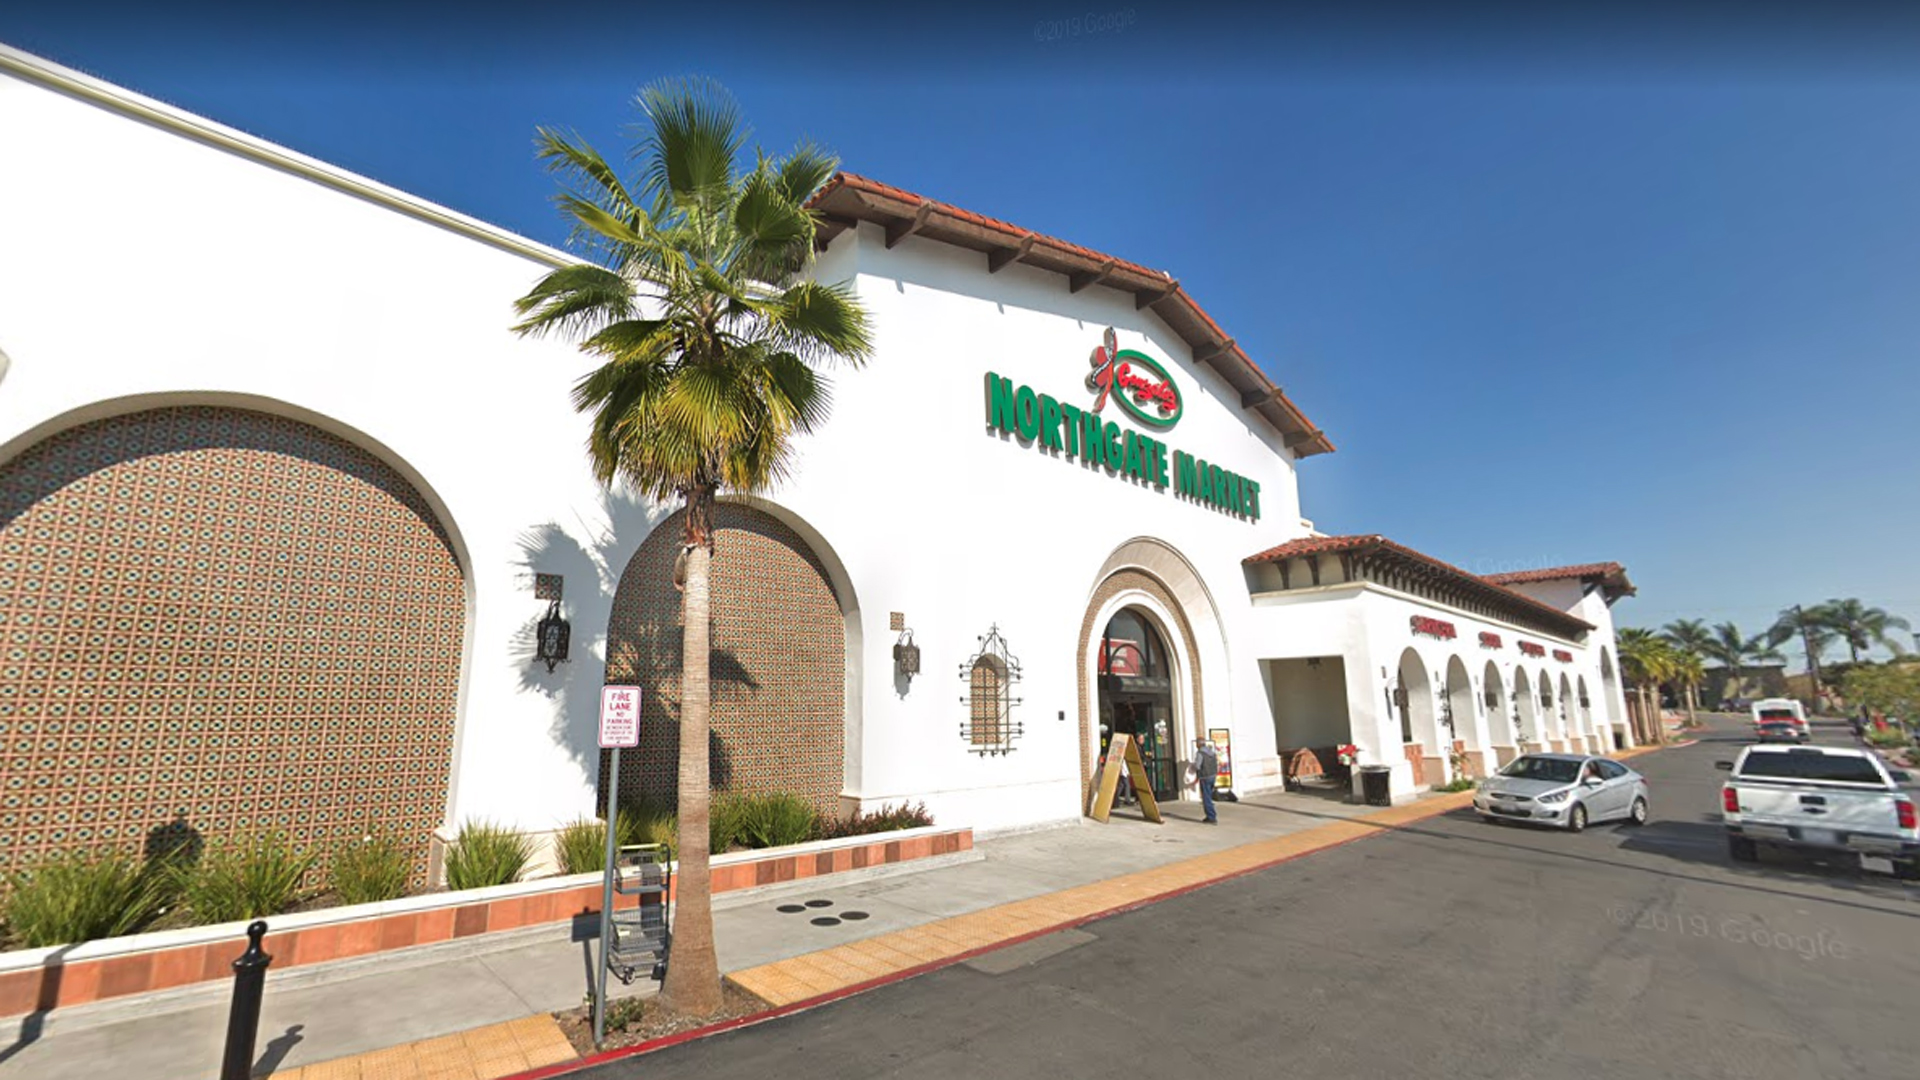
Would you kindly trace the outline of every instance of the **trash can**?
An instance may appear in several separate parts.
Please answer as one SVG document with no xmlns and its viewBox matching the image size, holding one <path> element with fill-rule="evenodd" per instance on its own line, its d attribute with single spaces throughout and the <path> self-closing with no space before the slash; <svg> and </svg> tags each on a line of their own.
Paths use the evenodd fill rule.
<svg viewBox="0 0 1920 1080">
<path fill-rule="evenodd" d="M 1360 768 L 1364 801 L 1368 806 L 1391 806 L 1390 787 L 1391 767 L 1376 765 L 1369 765 Z"/>
</svg>

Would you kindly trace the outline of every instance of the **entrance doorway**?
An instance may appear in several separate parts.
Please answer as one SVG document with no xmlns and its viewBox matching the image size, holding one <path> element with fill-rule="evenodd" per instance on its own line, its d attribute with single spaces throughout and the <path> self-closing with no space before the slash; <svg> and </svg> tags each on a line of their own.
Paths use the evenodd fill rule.
<svg viewBox="0 0 1920 1080">
<path fill-rule="evenodd" d="M 1104 758 L 1113 734 L 1126 733 L 1137 742 L 1154 797 L 1159 801 L 1176 801 L 1180 794 L 1178 770 L 1179 740 L 1174 716 L 1171 665 L 1164 640 L 1144 613 L 1135 608 L 1124 608 L 1111 618 L 1100 637 L 1098 709 L 1101 754 Z"/>
</svg>

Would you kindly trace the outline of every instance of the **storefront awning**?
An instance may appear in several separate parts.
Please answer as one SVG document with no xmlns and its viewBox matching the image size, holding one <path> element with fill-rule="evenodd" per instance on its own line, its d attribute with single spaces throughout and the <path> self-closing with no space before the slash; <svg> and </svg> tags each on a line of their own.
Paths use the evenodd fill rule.
<svg viewBox="0 0 1920 1080">
<path fill-rule="evenodd" d="M 1493 615 L 1574 642 L 1596 628 L 1582 619 L 1380 536 L 1370 535 L 1299 538 L 1243 559 L 1246 564 L 1276 564 L 1281 568 L 1283 587 L 1290 588 L 1321 583 L 1320 559 L 1337 559 L 1343 581 L 1369 580 L 1466 611 Z M 1304 560 L 1309 568 L 1296 578 L 1291 568 L 1295 560 Z"/>
<path fill-rule="evenodd" d="M 1194 362 L 1211 367 L 1239 393 L 1241 407 L 1276 429 L 1296 458 L 1334 452 L 1335 446 L 1183 289 L 1171 275 L 927 198 L 844 171 L 834 176 L 808 205 L 822 216 L 817 239 L 822 246 L 863 220 L 884 226 L 888 248 L 913 235 L 984 253 L 989 274 L 1016 263 L 1066 275 L 1071 293 L 1097 284 L 1133 294 L 1136 310 L 1150 309 L 1192 348 Z"/>
</svg>

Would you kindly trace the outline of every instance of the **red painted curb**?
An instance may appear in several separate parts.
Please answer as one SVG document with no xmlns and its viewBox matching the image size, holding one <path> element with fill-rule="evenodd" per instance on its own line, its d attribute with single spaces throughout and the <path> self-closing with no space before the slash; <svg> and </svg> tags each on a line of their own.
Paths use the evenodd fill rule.
<svg viewBox="0 0 1920 1080">
<path fill-rule="evenodd" d="M 511 1075 L 502 1080 L 544 1080 L 699 1039 L 777 1019 L 918 976 L 1030 940 L 1143 908 L 1275 867 L 1297 859 L 1370 838 L 1372 834 L 1363 834 L 1318 846 L 1073 919 L 854 984 L 818 996 L 757 1013 L 599 1053 L 573 1061 Z M 1381 831 L 1389 831 L 1411 822 L 1447 813 L 1462 807 L 1437 808 L 1400 824 L 1372 826 Z M 1365 819 L 1356 819 L 1356 823 L 1366 824 Z"/>
</svg>

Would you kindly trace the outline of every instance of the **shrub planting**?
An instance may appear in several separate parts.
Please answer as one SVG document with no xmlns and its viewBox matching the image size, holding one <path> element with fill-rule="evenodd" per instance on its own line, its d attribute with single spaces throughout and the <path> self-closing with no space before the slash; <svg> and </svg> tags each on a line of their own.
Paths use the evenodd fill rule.
<svg viewBox="0 0 1920 1080">
<path fill-rule="evenodd" d="M 814 838 L 820 830 L 820 816 L 811 803 L 797 795 L 785 792 L 745 797 L 741 802 L 738 817 L 738 841 L 750 848 L 767 848 L 803 843 Z"/>
<path fill-rule="evenodd" d="M 533 845 L 529 839 L 509 829 L 484 820 L 470 820 L 463 825 L 446 852 L 446 874 L 448 888 L 455 890 L 487 887 L 515 882 L 533 857 Z"/>
<path fill-rule="evenodd" d="M 333 854 L 330 879 L 334 891 L 345 904 L 371 903 L 399 898 L 406 894 L 412 866 L 411 853 L 393 837 L 382 834 L 368 834 L 361 839 L 343 844 Z"/>
<path fill-rule="evenodd" d="M 283 834 L 271 833 L 254 839 L 220 844 L 208 850 L 196 867 L 181 862 L 172 868 L 178 894 L 199 923 L 216 923 L 263 917 L 285 911 L 300 899 L 302 883 L 318 859 L 317 852 L 297 852 Z"/>
<path fill-rule="evenodd" d="M 556 836 L 556 849 L 559 863 L 564 874 L 578 874 L 599 871 L 604 868 L 606 830 L 604 821 L 582 817 L 562 826 Z M 619 829 L 623 844 L 628 831 L 623 820 Z"/>
<path fill-rule="evenodd" d="M 824 822 L 819 835 L 823 839 L 833 839 L 934 825 L 934 819 L 922 802 L 891 807 L 885 805 L 872 812 L 860 811 L 845 819 Z"/>
<path fill-rule="evenodd" d="M 71 853 L 49 858 L 28 870 L 8 875 L 1 917 L 15 946 L 31 948 L 77 943 L 135 932 L 158 913 L 167 898 L 162 878 L 124 855 Z"/>
</svg>

